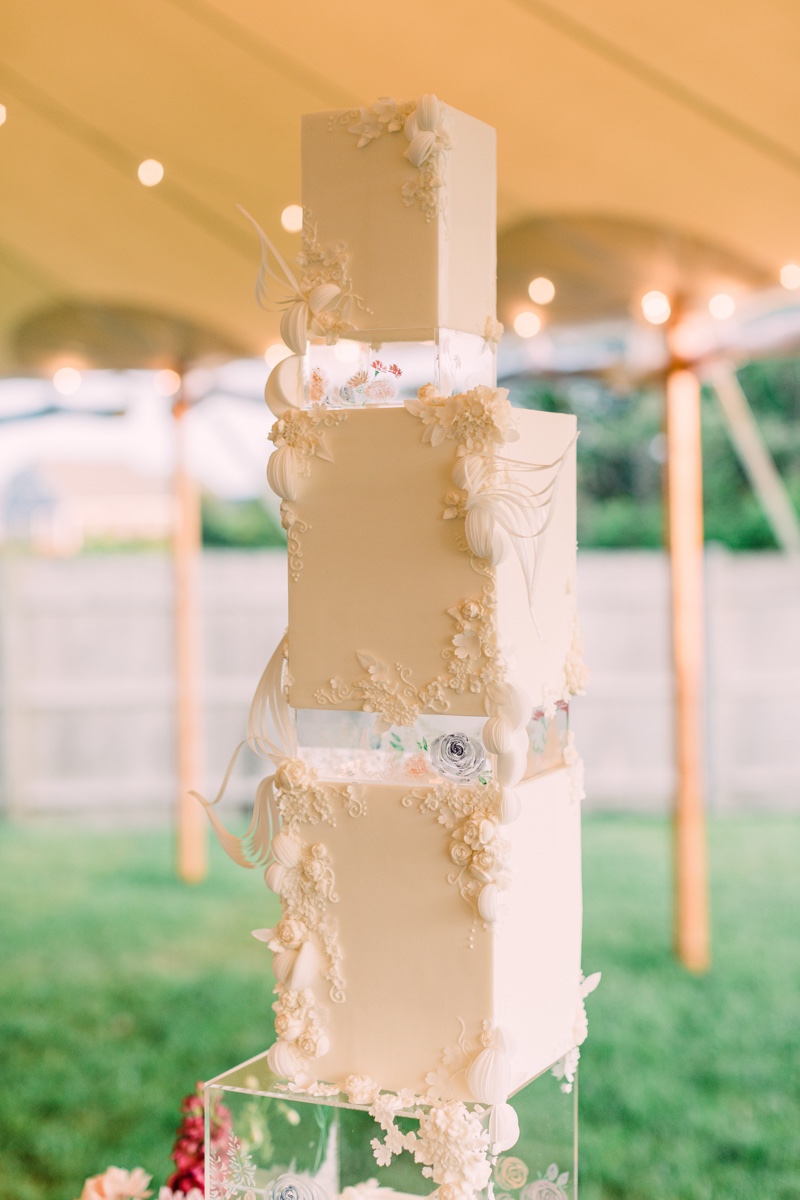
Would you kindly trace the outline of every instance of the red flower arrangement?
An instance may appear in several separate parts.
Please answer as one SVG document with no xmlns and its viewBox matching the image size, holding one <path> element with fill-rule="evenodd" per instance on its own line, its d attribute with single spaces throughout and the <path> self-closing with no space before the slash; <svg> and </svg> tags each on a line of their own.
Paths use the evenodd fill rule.
<svg viewBox="0 0 800 1200">
<path fill-rule="evenodd" d="M 167 1181 L 167 1186 L 177 1193 L 187 1193 L 196 1188 L 204 1194 L 204 1104 L 202 1083 L 198 1083 L 196 1090 L 182 1100 L 180 1108 L 182 1116 L 173 1148 L 170 1155 L 177 1168 Z M 222 1105 L 216 1105 L 212 1110 L 210 1126 L 211 1147 L 223 1155 L 227 1146 L 231 1122 L 230 1111 Z"/>
</svg>

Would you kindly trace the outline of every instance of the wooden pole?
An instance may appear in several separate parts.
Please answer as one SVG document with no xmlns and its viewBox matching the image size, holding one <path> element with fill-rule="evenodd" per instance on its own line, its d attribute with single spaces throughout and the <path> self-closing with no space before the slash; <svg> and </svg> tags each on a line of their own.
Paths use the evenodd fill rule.
<svg viewBox="0 0 800 1200">
<path fill-rule="evenodd" d="M 703 667 L 704 663 L 703 522 L 700 386 L 695 373 L 675 363 L 668 372 L 666 388 L 667 428 L 667 486 L 669 545 L 672 586 L 672 620 L 675 687 L 675 728 L 678 778 L 674 822 L 675 852 L 675 947 L 678 958 L 690 971 L 703 972 L 710 966 L 710 942 L 703 764 Z"/>
<path fill-rule="evenodd" d="M 177 869 L 180 879 L 189 884 L 204 880 L 207 873 L 207 841 L 206 822 L 200 804 L 188 794 L 200 786 L 200 703 L 198 578 L 201 538 L 199 496 L 186 466 L 186 415 L 189 410 L 182 384 L 173 404 L 175 447 L 174 483 L 175 521 L 173 549 L 175 592 L 175 611 L 177 750 L 178 793 L 177 802 Z"/>
</svg>

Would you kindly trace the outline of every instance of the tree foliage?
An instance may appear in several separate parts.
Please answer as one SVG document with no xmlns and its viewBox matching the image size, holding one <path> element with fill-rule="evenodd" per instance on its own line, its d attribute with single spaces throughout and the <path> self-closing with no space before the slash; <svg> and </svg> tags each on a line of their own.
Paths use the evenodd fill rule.
<svg viewBox="0 0 800 1200">
<path fill-rule="evenodd" d="M 663 397 L 659 388 L 652 385 L 629 391 L 616 390 L 603 381 L 590 379 L 552 380 L 516 379 L 511 390 L 515 403 L 522 407 L 576 414 L 580 433 L 577 451 L 578 475 L 578 540 L 583 548 L 659 548 L 664 541 L 662 464 L 665 456 Z M 702 398 L 705 538 L 735 550 L 774 549 L 776 544 L 772 530 L 733 448 L 717 398 L 710 388 L 704 388 Z M 752 362 L 741 369 L 738 377 L 751 405 L 763 437 L 796 505 L 800 509 L 800 358 Z"/>
<path fill-rule="evenodd" d="M 206 494 L 202 499 L 202 540 L 205 547 L 235 547 L 247 549 L 281 547 L 286 545 L 285 535 L 278 522 L 262 501 L 256 499 L 241 501 L 228 501 Z"/>
</svg>

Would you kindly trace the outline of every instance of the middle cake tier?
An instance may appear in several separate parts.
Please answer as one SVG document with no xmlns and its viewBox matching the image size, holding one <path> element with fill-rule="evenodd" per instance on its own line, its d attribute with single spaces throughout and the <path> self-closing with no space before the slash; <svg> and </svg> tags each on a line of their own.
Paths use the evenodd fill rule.
<svg viewBox="0 0 800 1200">
<path fill-rule="evenodd" d="M 274 425 L 270 480 L 283 499 L 282 518 L 289 542 L 289 701 L 294 708 L 363 709 L 377 714 L 380 728 L 413 724 L 420 712 L 486 716 L 491 696 L 508 678 L 521 686 L 532 710 L 551 710 L 583 686 L 575 601 L 575 418 L 565 415 L 511 409 L 503 389 L 481 387 L 449 398 L 424 393 L 403 408 L 332 409 L 321 406 L 286 411 Z"/>
</svg>

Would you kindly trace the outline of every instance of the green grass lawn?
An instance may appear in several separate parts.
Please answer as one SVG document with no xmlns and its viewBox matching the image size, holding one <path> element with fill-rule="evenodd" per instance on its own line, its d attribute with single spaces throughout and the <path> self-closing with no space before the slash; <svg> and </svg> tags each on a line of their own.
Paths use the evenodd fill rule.
<svg viewBox="0 0 800 1200">
<path fill-rule="evenodd" d="M 256 871 L 249 875 L 215 853 L 209 882 L 191 890 L 174 882 L 169 839 L 156 835 L 105 835 L 1 828 L 0 833 L 0 1068 L 0 1197 L 16 1200 L 74 1200 L 85 1176 L 110 1165 L 143 1165 L 159 1183 L 166 1179 L 179 1099 L 201 1078 L 209 1078 L 265 1048 L 271 1036 L 270 985 L 264 948 L 249 937 L 249 930 L 270 923 L 277 913 Z M 717 820 L 712 825 L 714 968 L 706 978 L 692 978 L 675 965 L 670 952 L 669 841 L 667 825 L 655 820 L 597 817 L 585 821 L 586 971 L 603 970 L 603 985 L 589 1000 L 590 1036 L 583 1053 L 581 1083 L 581 1200 L 707 1200 L 796 1200 L 800 1191 L 800 821 L 774 818 Z"/>
</svg>

